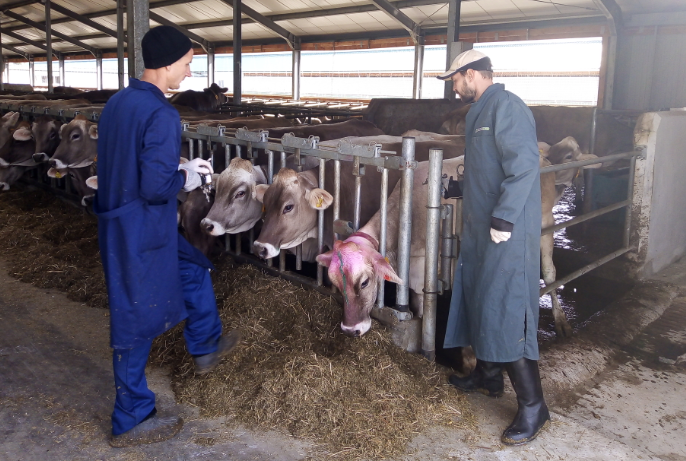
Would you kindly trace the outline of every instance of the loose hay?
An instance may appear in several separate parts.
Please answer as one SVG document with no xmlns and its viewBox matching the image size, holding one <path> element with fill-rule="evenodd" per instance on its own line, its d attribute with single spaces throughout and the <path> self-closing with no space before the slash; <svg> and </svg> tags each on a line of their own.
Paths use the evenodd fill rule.
<svg viewBox="0 0 686 461">
<path fill-rule="evenodd" d="M 214 276 L 214 285 L 221 317 L 226 331 L 238 328 L 244 341 L 215 371 L 204 377 L 194 376 L 192 358 L 186 352 L 180 326 L 159 337 L 154 344 L 151 359 L 154 363 L 170 365 L 172 369 L 172 384 L 178 400 L 200 407 L 203 416 L 233 416 L 237 422 L 255 428 L 274 429 L 312 440 L 320 446 L 322 453 L 336 459 L 380 459 L 398 456 L 405 451 L 409 441 L 432 424 L 474 429 L 475 424 L 465 399 L 447 384 L 446 371 L 416 355 L 406 353 L 392 344 L 389 333 L 377 324 L 363 338 L 350 338 L 340 332 L 340 306 L 330 298 L 266 275 L 252 266 L 235 267 L 227 260 L 221 260 Z M 106 305 L 106 294 L 97 249 L 95 219 L 39 192 L 0 193 L 0 254 L 9 261 L 13 275 L 37 285 L 68 289 L 69 296 L 95 306 Z"/>
</svg>

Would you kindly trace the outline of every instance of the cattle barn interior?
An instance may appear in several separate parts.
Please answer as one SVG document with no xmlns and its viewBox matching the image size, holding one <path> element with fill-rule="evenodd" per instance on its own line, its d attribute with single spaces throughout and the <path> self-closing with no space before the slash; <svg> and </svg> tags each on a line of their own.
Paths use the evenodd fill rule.
<svg viewBox="0 0 686 461">
<path fill-rule="evenodd" d="M 464 459 L 484 448 L 470 436 L 440 455 L 426 439 L 428 433 L 476 433 L 489 427 L 479 412 L 502 413 L 502 404 L 482 404 L 446 385 L 450 372 L 468 372 L 474 363 L 468 350 L 442 348 L 461 231 L 461 200 L 441 198 L 442 178 L 463 172 L 465 105 L 446 82 L 442 98 L 426 98 L 425 81 L 437 73 L 425 69 L 425 47 L 445 46 L 445 69 L 459 53 L 484 43 L 527 44 L 546 40 L 596 38 L 602 42 L 599 70 L 591 75 L 599 80 L 594 106 L 530 105 L 536 124 L 542 168 L 541 309 L 539 332 L 543 386 L 552 409 L 572 419 L 591 383 L 602 383 L 615 370 L 636 365 L 619 354 L 643 358 L 647 372 L 663 373 L 667 384 L 684 382 L 686 322 L 678 321 L 686 287 L 682 258 L 686 250 L 686 212 L 676 197 L 686 196 L 686 159 L 686 6 L 682 0 L 277 0 L 0 0 L 0 267 L 11 276 L 40 288 L 62 291 L 71 300 L 100 312 L 108 307 L 91 202 L 97 188 L 97 127 L 106 100 L 144 72 L 140 40 L 151 27 L 168 24 L 186 35 L 206 64 L 204 90 L 167 93 L 181 117 L 181 159 L 208 159 L 214 167 L 213 185 L 179 195 L 179 230 L 217 265 L 212 280 L 225 329 L 240 328 L 244 346 L 206 379 L 195 375 L 178 326 L 155 340 L 151 363 L 163 371 L 168 400 L 194 410 L 194 434 L 170 451 L 152 448 L 142 456 L 188 459 L 208 447 L 233 447 L 236 440 L 217 434 L 217 417 L 233 431 L 276 432 L 250 447 L 255 459 L 314 459 Z M 399 49 L 413 49 L 413 72 L 397 73 L 413 81 L 403 98 L 304 97 L 307 82 L 317 71 L 303 70 L 302 53 Z M 314 258 L 375 219 L 380 219 L 380 251 L 404 283 L 379 282 L 370 331 L 347 332 L 341 306 L 346 298 L 332 284 L 325 267 Z M 269 242 L 292 229 L 273 230 L 268 207 L 255 199 L 243 208 L 231 208 L 227 183 L 237 167 L 249 172 L 252 188 L 280 182 L 291 169 L 328 194 L 312 211 L 308 240 Z M 246 73 L 242 65 L 245 55 L 290 52 L 290 69 L 278 74 L 291 80 L 289 95 L 244 93 L 245 81 L 270 71 Z M 82 394 L 99 398 L 106 393 L 82 391 L 56 398 L 61 380 L 19 393 L 20 371 L 0 384 L 0 422 L 16 409 L 7 402 L 36 394 L 42 409 L 69 408 Z M 639 459 L 645 452 L 663 459 L 686 459 L 686 445 L 624 442 L 608 429 L 587 437 L 608 449 L 598 459 Z M 39 424 L 55 424 L 72 433 L 87 457 L 107 446 L 100 429 L 79 409 L 60 419 L 53 410 Z M 94 60 L 95 88 L 65 87 L 65 62 Z M 231 82 L 216 79 L 218 55 L 232 55 Z M 686 408 L 661 408 L 660 428 L 683 418 Z M 103 60 L 116 60 L 117 85 L 104 86 Z M 588 424 L 577 418 L 579 435 L 605 421 L 601 403 Z M 15 365 L 13 338 L 0 342 L 0 359 Z M 88 147 L 78 151 L 66 143 L 69 130 L 80 130 Z M 570 459 L 584 459 L 577 442 L 557 447 Z M 10 64 L 29 63 L 25 81 L 16 81 Z M 75 441 L 58 447 L 58 458 L 74 458 Z M 17 458 L 22 438 L 0 448 Z M 304 446 L 286 448 L 279 437 L 284 434 Z M 495 79 L 521 76 L 516 72 L 499 71 L 495 62 Z M 644 354 L 653 354 L 662 368 L 651 368 Z M 394 68 L 386 71 L 369 79 L 392 79 Z M 332 76 L 332 86 L 348 75 L 346 70 Z M 106 415 L 110 408 L 94 406 L 88 411 Z M 21 314 L 0 314 L 24 325 Z M 561 77 L 542 70 L 533 77 Z M 607 410 L 627 404 L 608 400 Z M 55 368 L 44 367 L 46 384 Z M 95 336 L 107 337 L 107 326 Z"/>
</svg>

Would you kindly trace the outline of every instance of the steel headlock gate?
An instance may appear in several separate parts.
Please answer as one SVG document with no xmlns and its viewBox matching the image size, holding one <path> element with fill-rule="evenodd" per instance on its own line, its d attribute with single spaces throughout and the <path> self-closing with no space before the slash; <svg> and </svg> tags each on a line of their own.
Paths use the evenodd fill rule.
<svg viewBox="0 0 686 461">
<path fill-rule="evenodd" d="M 334 173 L 332 214 L 334 239 L 342 240 L 360 228 L 360 206 L 363 194 L 379 193 L 381 225 L 379 251 L 385 257 L 389 170 L 401 171 L 400 217 L 398 242 L 397 274 L 405 283 L 397 289 L 397 309 L 386 307 L 382 280 L 379 285 L 377 300 L 372 315 L 383 321 L 393 317 L 397 321 L 409 320 L 413 316 L 405 310 L 409 303 L 409 276 L 414 174 L 414 138 L 403 138 L 401 154 L 381 150 L 381 145 L 358 145 L 342 142 L 335 148 L 320 146 L 318 137 L 300 138 L 288 134 L 279 139 L 270 139 L 267 130 L 228 129 L 200 124 L 194 127 L 184 123 L 182 135 L 183 142 L 188 143 L 189 159 L 200 157 L 209 160 L 213 165 L 228 164 L 233 157 L 247 158 L 254 164 L 258 156 L 257 149 L 264 149 L 267 156 L 267 180 L 271 185 L 277 162 L 280 168 L 285 168 L 287 155 L 294 155 L 297 170 L 306 156 L 319 164 L 319 187 L 325 189 L 325 168 L 333 168 Z M 453 228 L 454 215 L 460 216 L 460 205 L 441 204 L 441 179 L 443 152 L 439 149 L 430 149 L 427 204 L 413 204 L 427 207 L 426 255 L 424 273 L 424 314 L 422 325 L 421 353 L 432 360 L 435 356 L 436 304 L 439 293 L 451 290 L 453 269 L 456 261 L 457 237 Z M 642 150 L 541 168 L 541 174 L 626 159 L 630 160 L 627 198 L 617 203 L 585 213 L 568 221 L 543 229 L 543 235 L 580 223 L 625 207 L 623 247 L 540 289 L 541 296 L 634 249 L 630 244 L 631 216 L 636 159 L 644 154 Z M 342 300 L 341 296 L 325 285 L 322 266 L 318 265 L 316 280 L 299 273 L 302 268 L 302 246 L 296 247 L 296 271 L 286 270 L 285 253 L 282 249 L 277 261 L 263 261 L 242 248 L 240 234 L 230 236 L 225 236 L 225 249 L 236 261 L 254 264 L 269 273 L 299 284 L 306 285 Z M 66 122 L 78 115 L 80 110 L 33 107 L 25 103 L 1 103 L 0 112 L 12 111 L 19 112 L 27 119 L 34 116 L 52 115 Z M 355 202 L 353 216 L 341 216 L 341 162 L 351 162 L 353 166 Z M 53 190 L 58 195 L 74 199 L 64 180 L 50 180 L 48 184 L 43 178 L 35 178 L 29 183 Z M 379 191 L 362 191 L 361 180 L 368 168 L 377 168 L 380 174 Z M 325 211 L 319 210 L 317 225 L 317 244 L 320 254 L 324 249 Z M 99 113 L 83 113 L 90 120 L 97 122 Z M 250 242 L 255 241 L 252 229 L 248 236 Z"/>
</svg>

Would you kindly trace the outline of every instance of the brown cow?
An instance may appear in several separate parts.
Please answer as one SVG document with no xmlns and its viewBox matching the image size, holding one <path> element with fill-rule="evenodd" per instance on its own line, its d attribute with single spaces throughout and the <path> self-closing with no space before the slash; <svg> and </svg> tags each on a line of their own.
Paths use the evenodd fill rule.
<svg viewBox="0 0 686 461">
<path fill-rule="evenodd" d="M 11 185 L 15 183 L 26 171 L 36 166 L 32 158 L 35 145 L 31 132 L 30 124 L 27 122 L 21 122 L 14 131 L 9 142 L 0 148 L 0 190 L 9 190 Z"/>
<path fill-rule="evenodd" d="M 62 122 L 49 115 L 43 115 L 36 118 L 32 125 L 32 133 L 36 144 L 33 158 L 36 163 L 40 163 L 47 162 L 54 154 L 60 142 L 60 131 Z"/>
</svg>

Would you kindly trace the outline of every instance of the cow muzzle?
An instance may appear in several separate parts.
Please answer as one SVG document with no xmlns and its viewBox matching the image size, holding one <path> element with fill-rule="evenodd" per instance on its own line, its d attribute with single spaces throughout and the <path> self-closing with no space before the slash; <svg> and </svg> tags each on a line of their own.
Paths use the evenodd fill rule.
<svg viewBox="0 0 686 461">
<path fill-rule="evenodd" d="M 224 235 L 226 232 L 222 225 L 217 222 L 207 218 L 204 218 L 201 222 L 201 226 L 204 231 L 208 234 L 213 236 L 217 236 Z"/>
<path fill-rule="evenodd" d="M 10 185 L 8 183 L 4 182 L 0 182 L 0 190 L 5 191 L 10 190 Z"/>
<path fill-rule="evenodd" d="M 51 159 L 49 162 L 50 166 L 56 169 L 65 169 L 69 166 L 65 164 L 60 160 L 58 159 Z"/>
<path fill-rule="evenodd" d="M 359 337 L 363 335 L 368 332 L 371 327 L 371 318 L 368 319 L 352 326 L 347 326 L 343 323 L 341 323 L 341 329 L 344 334 L 348 336 L 355 337 Z"/>
<path fill-rule="evenodd" d="M 33 157 L 34 162 L 38 163 L 42 163 L 48 161 L 49 159 L 48 155 L 46 153 L 40 152 L 42 153 L 37 153 L 33 154 L 32 159 Z"/>
<path fill-rule="evenodd" d="M 275 257 L 279 254 L 279 249 L 270 244 L 266 243 L 262 243 L 257 241 L 255 241 L 253 245 L 253 253 L 257 255 L 261 258 L 266 260 L 267 259 Z"/>
</svg>

